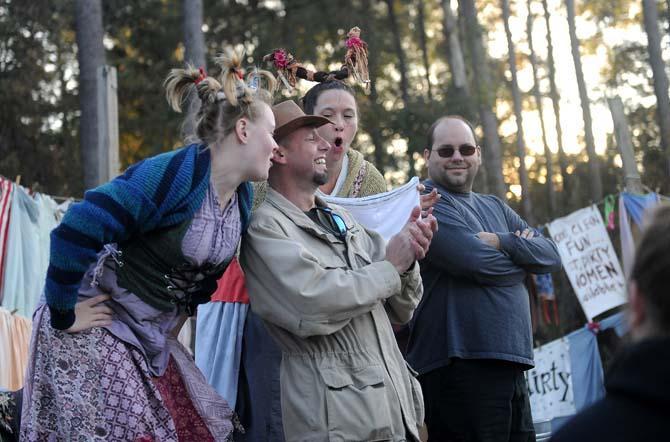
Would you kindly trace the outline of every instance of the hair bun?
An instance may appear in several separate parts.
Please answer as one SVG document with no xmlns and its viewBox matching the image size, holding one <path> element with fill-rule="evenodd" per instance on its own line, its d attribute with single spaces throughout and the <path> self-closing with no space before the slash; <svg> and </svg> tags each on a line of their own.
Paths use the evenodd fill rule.
<svg viewBox="0 0 670 442">
<path fill-rule="evenodd" d="M 220 77 L 226 99 L 234 106 L 238 106 L 238 99 L 247 94 L 245 90 L 246 86 L 244 82 L 244 71 L 241 64 L 243 55 L 231 48 L 226 48 L 223 52 L 214 58 L 214 62 L 221 67 L 222 71 Z"/>
<path fill-rule="evenodd" d="M 276 79 L 270 72 L 254 68 L 247 76 L 247 81 L 250 83 L 245 82 L 245 70 L 242 66 L 243 54 L 231 48 L 227 48 L 213 60 L 220 66 L 222 71 L 220 75 L 222 88 L 227 100 L 235 107 L 240 103 L 247 105 L 253 103 L 255 94 L 260 90 L 264 88 L 272 95 L 276 87 Z M 250 87 L 251 83 L 255 86 Z"/>
<path fill-rule="evenodd" d="M 203 68 L 196 69 L 195 67 L 189 64 L 186 68 L 181 68 L 171 69 L 164 83 L 166 91 L 166 98 L 172 109 L 178 112 L 182 112 L 182 105 L 191 88 L 195 87 L 199 98 L 204 102 L 209 102 L 215 99 L 217 92 L 221 89 L 221 85 L 215 78 L 207 76 Z"/>
</svg>

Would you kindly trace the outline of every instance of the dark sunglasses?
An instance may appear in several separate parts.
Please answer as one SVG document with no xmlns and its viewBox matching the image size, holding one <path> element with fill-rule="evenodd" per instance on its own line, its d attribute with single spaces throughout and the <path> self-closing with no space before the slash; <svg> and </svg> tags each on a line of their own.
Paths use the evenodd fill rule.
<svg viewBox="0 0 670 442">
<path fill-rule="evenodd" d="M 444 146 L 433 150 L 442 158 L 451 158 L 454 154 L 457 149 L 452 146 Z M 465 144 L 458 147 L 458 152 L 459 150 L 461 156 L 469 156 L 473 155 L 476 151 L 476 146 Z"/>
<path fill-rule="evenodd" d="M 346 233 L 348 229 L 344 220 L 341 216 L 334 212 L 328 207 L 322 207 L 316 206 L 315 209 L 325 214 L 330 224 L 334 234 L 342 241 L 346 237 Z"/>
</svg>

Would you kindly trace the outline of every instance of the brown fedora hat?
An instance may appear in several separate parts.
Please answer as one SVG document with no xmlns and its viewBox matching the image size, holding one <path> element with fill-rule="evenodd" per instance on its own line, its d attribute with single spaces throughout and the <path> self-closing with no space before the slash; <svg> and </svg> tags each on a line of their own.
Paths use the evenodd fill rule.
<svg viewBox="0 0 670 442">
<path fill-rule="evenodd" d="M 275 118 L 276 126 L 274 133 L 275 140 L 279 140 L 297 129 L 304 127 L 319 127 L 325 124 L 332 123 L 329 119 L 321 116 L 311 115 L 306 115 L 300 107 L 293 100 L 286 100 L 272 107 L 272 110 Z"/>
</svg>

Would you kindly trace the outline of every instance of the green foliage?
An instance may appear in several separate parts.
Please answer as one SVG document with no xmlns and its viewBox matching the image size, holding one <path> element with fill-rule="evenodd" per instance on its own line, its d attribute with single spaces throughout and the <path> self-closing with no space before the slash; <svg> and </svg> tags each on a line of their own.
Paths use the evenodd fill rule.
<svg viewBox="0 0 670 442">
<path fill-rule="evenodd" d="M 399 33 L 408 67 L 409 101 L 406 108 L 401 101 L 398 60 L 385 2 L 378 0 L 357 0 L 342 2 L 231 0 L 204 0 L 204 25 L 210 73 L 217 73 L 210 59 L 228 43 L 245 47 L 249 62 L 257 63 L 275 47 L 286 47 L 302 61 L 324 69 L 338 66 L 343 61 L 345 32 L 354 25 L 360 26 L 370 46 L 371 76 L 376 83 L 376 102 L 371 101 L 370 92 L 358 87 L 357 97 L 361 112 L 359 149 L 372 158 L 371 135 L 374 130 L 381 148 L 374 157 L 386 171 L 408 168 L 408 155 L 422 153 L 427 128 L 441 114 L 462 114 L 477 124 L 476 104 L 465 99 L 452 87 L 443 32 L 441 1 L 425 0 L 425 24 L 434 100 L 428 101 L 419 42 L 416 2 L 394 1 Z M 73 3 L 67 0 L 22 2 L 15 0 L 0 0 L 0 173 L 12 177 L 20 173 L 28 184 L 37 182 L 51 193 L 81 194 L 79 170 L 77 72 Z M 119 90 L 119 121 L 122 165 L 127 165 L 149 155 L 181 145 L 181 125 L 183 116 L 170 110 L 165 101 L 162 83 L 170 68 L 181 65 L 183 58 L 181 0 L 145 0 L 141 2 L 103 1 L 107 63 L 117 67 Z M 608 47 L 611 63 L 602 73 L 606 87 L 611 91 L 623 84 L 638 90 L 641 97 L 654 94 L 649 81 L 646 48 L 637 41 Z M 653 107 L 626 102 L 636 152 L 643 165 L 645 182 L 652 188 L 662 188 L 665 184 L 658 166 L 660 154 Z M 579 14 L 598 23 L 600 31 L 583 47 L 589 53 L 603 44 L 600 30 L 613 26 L 626 26 L 641 17 L 630 16 L 631 0 L 599 1 L 577 3 Z M 512 108 L 506 76 L 507 62 L 505 57 L 489 60 L 493 79 L 485 88 Z M 477 2 L 485 36 L 502 28 L 498 1 Z M 544 185 L 539 181 L 545 160 L 538 155 L 533 167 L 530 193 L 541 220 L 545 207 Z M 506 183 L 516 183 L 514 138 L 503 139 Z M 408 153 L 391 155 L 385 147 L 398 136 L 408 141 Z M 581 156 L 570 157 L 575 181 L 581 184 L 586 173 Z M 519 69 L 527 64 L 523 41 L 516 47 Z M 576 205 L 587 202 L 586 196 L 578 192 L 570 198 Z M 618 182 L 607 179 L 605 191 L 615 191 Z M 468 45 L 462 44 L 467 66 L 471 66 Z M 513 11 L 526 9 L 525 2 L 512 2 Z M 502 123 L 513 115 L 499 115 Z M 569 204 L 560 211 L 565 214 L 574 204 Z M 576 189 L 588 190 L 585 182 Z M 464 20 L 458 19 L 462 35 Z M 47 163 L 50 167 L 31 167 Z M 472 83 L 472 68 L 467 71 Z M 302 93 L 294 90 L 294 99 Z M 620 169 L 612 167 L 614 176 Z"/>
<path fill-rule="evenodd" d="M 607 26 L 628 25 L 632 20 L 641 21 L 641 17 L 630 17 L 629 12 L 634 2 L 630 0 L 590 0 L 586 1 L 578 2 L 577 9 L 577 13 L 587 18 L 596 20 Z"/>
<path fill-rule="evenodd" d="M 637 160 L 641 164 L 643 183 L 652 190 L 666 194 L 670 191 L 670 186 L 664 168 L 664 154 L 661 147 L 659 126 L 656 120 L 656 106 L 628 100 L 625 104 L 627 119 Z M 629 42 L 613 47 L 610 52 L 610 66 L 603 74 L 609 89 L 616 90 L 623 86 L 632 90 L 637 98 L 643 98 L 654 97 L 654 93 L 650 71 L 646 44 L 635 42 Z"/>
<path fill-rule="evenodd" d="M 74 90 L 70 88 L 75 73 L 66 66 L 72 65 L 74 40 L 72 29 L 73 13 L 65 2 L 52 6 L 45 1 L 23 2 L 4 0 L 0 2 L 0 174 L 13 178 L 20 174 L 23 183 L 34 184 L 39 183 L 39 189 L 46 189 L 55 194 L 75 194 L 81 191 L 81 175 L 78 165 L 77 126 L 76 128 L 78 102 Z"/>
<path fill-rule="evenodd" d="M 124 167 L 144 157 L 168 150 L 180 144 L 180 129 L 183 116 L 175 113 L 168 107 L 164 94 L 163 81 L 171 68 L 180 66 L 182 61 L 180 46 L 182 39 L 181 5 L 179 1 L 147 0 L 129 3 L 119 0 L 105 1 L 103 14 L 106 37 L 108 42 L 107 63 L 117 67 L 120 140 L 120 153 Z"/>
</svg>

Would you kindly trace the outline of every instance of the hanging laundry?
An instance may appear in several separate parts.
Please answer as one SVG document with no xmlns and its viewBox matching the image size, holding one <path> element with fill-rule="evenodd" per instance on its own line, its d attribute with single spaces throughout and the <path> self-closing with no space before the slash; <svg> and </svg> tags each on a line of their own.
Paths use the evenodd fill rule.
<svg viewBox="0 0 670 442">
<path fill-rule="evenodd" d="M 50 197 L 38 194 L 33 199 L 22 186 L 15 186 L 12 198 L 12 207 L 9 223 L 3 286 L 2 291 L 2 306 L 10 310 L 18 309 L 18 313 L 26 317 L 31 317 L 44 286 L 48 264 L 50 242 L 49 235 L 51 231 L 58 223 L 57 212 L 57 204 Z"/>
<path fill-rule="evenodd" d="M 630 217 L 625 208 L 625 204 L 623 194 L 620 194 L 619 199 L 619 225 L 620 233 L 621 255 L 622 265 L 625 277 L 628 278 L 632 269 L 634 256 L 635 246 L 630 223 Z"/>
<path fill-rule="evenodd" d="M 529 308 L 531 315 L 531 329 L 533 334 L 535 334 L 539 325 L 539 316 L 538 314 L 540 306 L 540 303 L 537 291 L 537 287 L 535 282 L 534 275 L 527 273 L 525 283 L 527 289 L 529 301 Z M 396 327 L 394 326 L 394 332 Z"/>
<path fill-rule="evenodd" d="M 600 327 L 601 331 L 610 329 L 614 329 L 618 337 L 623 337 L 628 331 L 629 327 L 624 312 L 619 312 L 600 321 Z"/>
<path fill-rule="evenodd" d="M 596 335 L 587 325 L 565 336 L 569 344 L 574 404 L 577 412 L 594 403 L 605 395 L 603 368 Z M 623 312 L 619 312 L 599 322 L 601 331 L 613 328 L 619 337 L 623 336 L 628 329 Z M 554 432 L 571 417 L 560 417 L 555 414 L 551 426 Z"/>
<path fill-rule="evenodd" d="M 658 204 L 660 199 L 658 194 L 654 193 L 650 193 L 645 195 L 638 195 L 625 192 L 621 192 L 619 199 L 619 217 L 620 231 L 621 251 L 624 275 L 628 277 L 632 268 L 635 245 L 630 223 L 631 218 L 642 232 L 644 228 L 644 215 L 646 211 Z"/>
<path fill-rule="evenodd" d="M 6 248 L 11 207 L 12 194 L 14 186 L 12 182 L 0 176 L 0 304 L 2 301 L 2 295 L 3 279 L 6 256 Z"/>
<path fill-rule="evenodd" d="M 536 286 L 538 296 L 541 302 L 542 313 L 545 323 L 549 324 L 553 323 L 557 325 L 559 324 L 559 320 L 557 303 L 554 291 L 554 286 L 552 276 L 551 274 L 533 274 L 533 278 Z"/>
<path fill-rule="evenodd" d="M 64 201 L 57 206 L 59 212 L 59 218 L 62 219 L 63 215 L 66 213 L 69 208 L 75 201 L 73 198 L 68 198 L 68 199 Z"/>
<path fill-rule="evenodd" d="M 604 202 L 604 208 L 603 212 L 604 218 L 607 223 L 607 228 L 610 232 L 615 230 L 615 207 L 616 201 L 615 196 L 610 194 L 605 197 Z"/>
<path fill-rule="evenodd" d="M 228 403 L 233 410 L 236 404 L 241 358 L 243 332 L 249 306 L 249 299 L 245 284 L 244 275 L 237 258 L 233 258 L 221 279 L 218 281 L 217 290 L 212 296 L 211 302 L 199 306 L 197 314 L 195 344 L 195 361 L 197 366 L 203 373 L 208 382 Z"/>
<path fill-rule="evenodd" d="M 659 203 L 659 195 L 653 192 L 645 195 L 638 195 L 625 192 L 621 193 L 626 210 L 636 224 L 641 228 L 643 227 L 645 212 Z"/>
<path fill-rule="evenodd" d="M 32 322 L 28 319 L 17 314 L 13 314 L 6 309 L 0 307 L 0 389 L 5 389 L 10 391 L 14 391 L 23 387 L 24 381 L 24 377 L 28 360 L 28 352 L 32 327 Z"/>
</svg>

